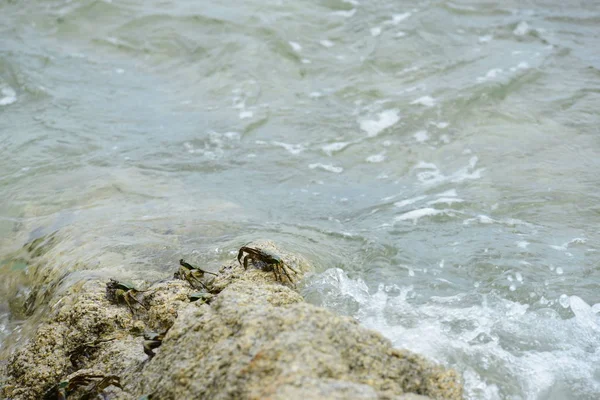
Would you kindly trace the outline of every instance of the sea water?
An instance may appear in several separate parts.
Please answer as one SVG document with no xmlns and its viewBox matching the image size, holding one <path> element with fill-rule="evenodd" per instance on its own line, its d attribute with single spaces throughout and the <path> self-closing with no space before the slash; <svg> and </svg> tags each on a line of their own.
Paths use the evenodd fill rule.
<svg viewBox="0 0 600 400">
<path fill-rule="evenodd" d="M 36 324 L 24 309 L 47 269 L 63 288 L 80 280 L 111 277 L 153 280 L 171 277 L 179 257 L 215 268 L 234 257 L 239 247 L 254 239 L 268 239 L 311 260 L 317 269 L 300 287 L 307 300 L 353 318 L 388 337 L 395 346 L 416 351 L 463 374 L 467 399 L 600 399 L 600 29 L 600 6 L 598 2 L 372 1 L 258 1 L 25 0 L 0 2 L 0 336 L 0 351 L 7 351 Z"/>
</svg>

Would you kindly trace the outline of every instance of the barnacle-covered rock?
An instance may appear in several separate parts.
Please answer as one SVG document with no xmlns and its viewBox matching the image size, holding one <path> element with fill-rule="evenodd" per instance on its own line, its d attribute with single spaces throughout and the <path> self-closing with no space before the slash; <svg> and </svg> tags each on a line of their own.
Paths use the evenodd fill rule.
<svg viewBox="0 0 600 400">
<path fill-rule="evenodd" d="M 89 369 L 108 376 L 118 376 L 121 388 L 110 385 L 103 394 L 109 398 L 134 399 L 146 395 L 161 399 L 209 398 L 214 399 L 394 399 L 398 400 L 439 399 L 461 399 L 462 387 L 457 374 L 410 352 L 393 348 L 390 342 L 379 334 L 361 327 L 354 320 L 306 303 L 298 292 L 278 281 L 276 274 L 256 268 L 246 269 L 236 259 L 220 269 L 218 277 L 204 276 L 205 296 L 184 280 L 172 279 L 144 285 L 147 291 L 138 293 L 141 306 L 134 315 L 125 306 L 107 301 L 105 289 L 107 279 L 91 280 L 75 285 L 51 299 L 45 318 L 29 340 L 15 346 L 7 364 L 0 365 L 0 397 L 15 399 L 37 399 L 55 385 L 80 370 Z M 276 248 L 272 242 L 256 242 L 248 245 L 274 252 L 299 273 L 291 275 L 295 284 L 311 267 L 305 260 Z M 206 296 L 210 301 L 192 301 Z M 149 349 L 155 357 L 147 356 Z"/>
</svg>

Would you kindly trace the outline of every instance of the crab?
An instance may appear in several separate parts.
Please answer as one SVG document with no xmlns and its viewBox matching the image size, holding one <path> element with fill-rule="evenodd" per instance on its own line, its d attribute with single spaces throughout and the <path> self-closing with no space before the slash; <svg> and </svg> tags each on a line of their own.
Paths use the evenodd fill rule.
<svg viewBox="0 0 600 400">
<path fill-rule="evenodd" d="M 112 279 L 106 284 L 106 291 L 107 299 L 112 302 L 117 304 L 122 303 L 126 303 L 133 315 L 135 309 L 132 304 L 134 302 L 138 304 L 144 308 L 146 308 L 136 297 L 137 293 L 145 292 L 137 289 L 130 283 L 126 282 L 122 282 Z"/>
<path fill-rule="evenodd" d="M 217 274 L 207 271 L 201 269 L 186 262 L 182 259 L 179 260 L 180 267 L 178 271 L 174 275 L 175 278 L 184 279 L 194 288 L 198 288 L 193 282 L 197 282 L 199 284 L 205 289 L 207 289 L 206 285 L 200 280 L 204 275 L 205 273 L 210 274 L 217 276 Z"/>
<path fill-rule="evenodd" d="M 161 345 L 165 335 L 166 335 L 166 331 L 162 333 L 150 332 L 144 334 L 144 339 L 143 345 L 144 353 L 148 355 L 150 361 L 156 354 L 152 351 L 157 348 Z"/>
<path fill-rule="evenodd" d="M 106 339 L 99 339 L 92 341 L 83 343 L 79 345 L 73 350 L 69 354 L 69 358 L 72 364 L 75 369 L 79 369 L 82 363 L 82 359 L 87 359 L 92 355 L 93 351 L 100 347 L 101 344 L 115 340 L 115 338 L 110 338 Z"/>
<path fill-rule="evenodd" d="M 52 400 L 56 399 L 61 400 L 66 400 L 68 396 L 78 389 L 84 387 L 85 387 L 85 394 L 78 398 L 85 399 L 90 399 L 94 398 L 99 394 L 103 392 L 106 387 L 115 386 L 122 389 L 119 376 L 113 375 L 95 374 L 87 373 L 82 373 L 62 381 L 50 388 L 43 396 L 43 400 Z"/>
<path fill-rule="evenodd" d="M 205 303 L 208 304 L 213 299 L 214 295 L 210 293 L 204 292 L 196 292 L 189 295 L 188 296 L 190 302 L 201 301 L 201 303 Z"/>
<path fill-rule="evenodd" d="M 247 269 L 249 260 L 255 265 L 258 263 L 263 264 L 259 267 L 264 271 L 272 271 L 276 281 L 284 283 L 284 275 L 293 286 L 295 284 L 287 270 L 288 269 L 295 274 L 299 273 L 293 268 L 285 263 L 280 256 L 263 249 L 244 246 L 239 249 L 237 259 L 241 266 L 242 264 L 242 256 L 244 269 Z"/>
</svg>

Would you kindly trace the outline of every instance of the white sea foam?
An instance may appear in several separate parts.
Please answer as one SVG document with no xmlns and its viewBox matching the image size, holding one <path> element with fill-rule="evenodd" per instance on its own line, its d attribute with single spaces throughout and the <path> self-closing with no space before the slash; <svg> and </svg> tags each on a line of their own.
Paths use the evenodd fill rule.
<svg viewBox="0 0 600 400">
<path fill-rule="evenodd" d="M 348 18 L 354 16 L 357 10 L 358 9 L 354 8 L 350 10 L 341 10 L 332 12 L 331 15 L 343 17 Z"/>
<path fill-rule="evenodd" d="M 546 308 L 538 309 L 491 294 L 459 294 L 452 296 L 430 296 L 427 301 L 418 301 L 424 296 L 410 283 L 417 268 L 406 266 L 409 276 L 398 275 L 396 282 L 389 278 L 374 291 L 361 279 L 351 279 L 341 269 L 330 269 L 314 278 L 310 286 L 319 293 L 319 304 L 358 319 L 363 326 L 380 332 L 390 340 L 395 347 L 408 349 L 458 369 L 464 379 L 465 399 L 490 400 L 519 397 L 523 399 L 574 398 L 597 399 L 600 392 L 600 382 L 597 378 L 597 366 L 600 362 L 600 352 L 594 350 L 600 340 L 600 321 L 597 314 L 600 304 L 591 306 L 578 296 L 563 295 L 560 299 L 541 302 Z M 573 314 L 565 318 L 548 306 L 555 302 L 570 310 Z M 432 274 L 431 281 L 443 282 L 444 278 L 436 279 Z"/>
<path fill-rule="evenodd" d="M 416 197 L 415 197 L 396 202 L 394 205 L 395 207 L 400 208 L 410 205 L 425 199 L 428 196 L 418 196 Z M 387 197 L 382 200 L 386 201 Z"/>
<path fill-rule="evenodd" d="M 439 129 L 444 129 L 448 127 L 449 125 L 449 123 L 447 122 L 430 122 L 430 124 L 438 128 Z"/>
<path fill-rule="evenodd" d="M 503 70 L 499 68 L 495 68 L 488 71 L 485 76 L 477 78 L 477 82 L 484 82 L 495 78 L 500 74 L 504 71 Z"/>
<path fill-rule="evenodd" d="M 508 218 L 502 219 L 500 220 L 494 219 L 486 215 L 481 214 L 474 218 L 470 218 L 463 221 L 463 225 L 470 225 L 475 223 L 484 224 L 498 224 L 508 226 L 523 226 L 532 227 L 533 225 L 527 222 L 518 219 Z"/>
<path fill-rule="evenodd" d="M 573 238 L 571 240 L 560 245 L 550 245 L 549 247 L 559 251 L 565 251 L 570 247 L 573 245 L 580 244 L 585 244 L 588 240 L 584 238 Z"/>
<path fill-rule="evenodd" d="M 7 86 L 0 88 L 0 94 L 1 92 L 2 96 L 0 99 L 0 106 L 4 106 L 12 104 L 16 102 L 17 98 L 15 90 L 8 86 Z"/>
<path fill-rule="evenodd" d="M 361 130 L 365 131 L 369 137 L 373 137 L 377 135 L 384 130 L 396 124 L 400 120 L 399 109 L 389 109 L 382 112 L 378 114 L 378 120 L 363 120 L 359 121 Z"/>
<path fill-rule="evenodd" d="M 516 36 L 523 36 L 527 34 L 528 33 L 530 29 L 529 25 L 525 21 L 521 21 L 516 27 L 513 32 Z"/>
<path fill-rule="evenodd" d="M 252 118 L 254 115 L 253 111 L 246 110 L 239 112 L 239 118 L 241 119 L 245 119 Z"/>
<path fill-rule="evenodd" d="M 351 142 L 335 142 L 323 146 L 322 149 L 328 156 L 331 156 L 332 154 L 340 151 L 347 147 L 350 143 Z"/>
<path fill-rule="evenodd" d="M 467 219 L 463 221 L 463 225 L 469 225 L 475 222 L 482 224 L 490 224 L 497 223 L 498 221 L 491 218 L 491 217 L 484 215 L 480 215 L 475 218 L 473 218 Z"/>
<path fill-rule="evenodd" d="M 302 144 L 289 144 L 282 142 L 277 141 L 273 141 L 272 144 L 283 148 L 293 155 L 297 155 L 304 151 L 307 148 Z"/>
<path fill-rule="evenodd" d="M 448 190 L 438 194 L 436 194 L 436 196 L 441 197 L 455 197 L 457 196 L 457 192 L 456 189 L 452 189 Z"/>
<path fill-rule="evenodd" d="M 385 24 L 396 25 L 397 25 L 401 22 L 409 18 L 412 14 L 411 12 L 404 12 L 406 13 L 396 14 L 392 15 L 392 20 L 386 21 Z"/>
<path fill-rule="evenodd" d="M 385 154 L 381 153 L 380 154 L 372 155 L 367 157 L 366 160 L 367 162 L 374 163 L 380 163 L 384 161 L 385 161 L 386 157 Z"/>
<path fill-rule="evenodd" d="M 425 130 L 420 130 L 413 135 L 416 141 L 420 143 L 423 143 L 429 140 L 429 135 L 427 131 Z"/>
<path fill-rule="evenodd" d="M 193 141 L 187 141 L 182 144 L 189 154 L 197 154 L 211 160 L 219 159 L 223 157 L 227 149 L 236 145 L 235 142 L 239 142 L 241 135 L 237 132 L 226 132 L 222 133 L 213 131 L 210 131 L 200 139 Z"/>
<path fill-rule="evenodd" d="M 324 47 L 329 48 L 330 48 L 334 46 L 334 42 L 333 42 L 329 40 L 322 40 L 318 42 Z"/>
<path fill-rule="evenodd" d="M 412 67 L 407 67 L 401 70 L 396 73 L 397 75 L 401 75 L 412 72 L 420 70 L 420 67 L 418 66 L 410 66 Z"/>
<path fill-rule="evenodd" d="M 410 104 L 415 105 L 421 105 L 427 107 L 432 107 L 436 104 L 436 100 L 430 96 L 423 96 L 411 102 Z"/>
<path fill-rule="evenodd" d="M 527 69 L 531 68 L 530 67 L 529 63 L 525 62 L 520 62 L 517 66 L 509 68 L 511 72 L 515 72 L 519 70 Z"/>
<path fill-rule="evenodd" d="M 302 46 L 298 43 L 293 41 L 288 41 L 289 44 L 295 52 L 300 52 L 302 50 Z"/>
<path fill-rule="evenodd" d="M 448 181 L 455 183 L 462 182 L 466 180 L 473 180 L 480 179 L 482 172 L 486 169 L 480 168 L 475 170 L 478 160 L 478 156 L 472 156 L 468 165 L 459 169 L 450 175 L 447 176 L 443 174 L 435 164 L 423 162 L 419 162 L 413 169 L 419 171 L 417 174 L 417 179 L 424 184 L 433 185 Z"/>
<path fill-rule="evenodd" d="M 425 217 L 429 216 L 444 215 L 452 215 L 452 213 L 447 210 L 441 210 L 427 207 L 427 208 L 418 209 L 407 212 L 395 217 L 394 220 L 397 221 L 404 221 L 409 220 L 416 224 L 419 219 Z"/>
<path fill-rule="evenodd" d="M 489 42 L 494 38 L 492 37 L 494 36 L 490 35 L 479 36 L 478 41 L 481 43 L 485 43 Z"/>
<path fill-rule="evenodd" d="M 343 172 L 343 167 L 339 167 L 329 164 L 318 163 L 314 163 L 309 165 L 310 170 L 311 169 L 319 169 L 335 173 L 339 173 Z"/>
<path fill-rule="evenodd" d="M 464 201 L 463 199 L 452 197 L 440 197 L 440 198 L 432 200 L 426 203 L 429 205 L 442 204 L 446 204 L 450 205 L 456 203 L 463 203 Z"/>
<path fill-rule="evenodd" d="M 370 32 L 373 37 L 375 37 L 379 36 L 382 32 L 382 31 L 381 27 L 374 27 L 370 29 Z"/>
<path fill-rule="evenodd" d="M 523 277 L 521 273 L 520 272 L 516 272 L 515 277 L 517 281 L 522 283 L 523 281 Z"/>
</svg>

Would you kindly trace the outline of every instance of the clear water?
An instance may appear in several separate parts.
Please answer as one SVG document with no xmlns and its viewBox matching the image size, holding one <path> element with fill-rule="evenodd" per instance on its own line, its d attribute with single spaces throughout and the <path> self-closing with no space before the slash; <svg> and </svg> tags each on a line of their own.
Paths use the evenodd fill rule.
<svg viewBox="0 0 600 400">
<path fill-rule="evenodd" d="M 600 112 L 600 4 L 596 2 L 374 1 L 141 1 L 1 1 L 0 5 L 0 336 L 6 353 L 22 328 L 35 324 L 19 311 L 45 269 L 62 278 L 63 286 L 82 279 L 111 276 L 162 279 L 171 275 L 180 256 L 216 267 L 247 241 L 265 237 L 314 261 L 317 270 L 302 289 L 308 300 L 357 318 L 364 326 L 380 331 L 398 346 L 415 350 L 463 373 L 468 399 L 596 399 L 600 397 Z M 23 255 L 22 246 L 54 233 L 50 245 L 35 270 Z"/>
</svg>

